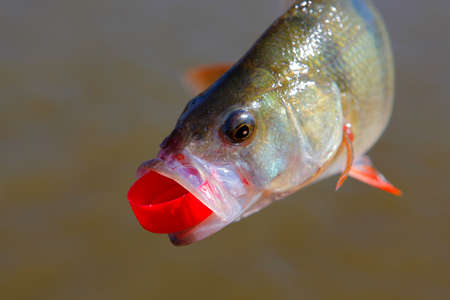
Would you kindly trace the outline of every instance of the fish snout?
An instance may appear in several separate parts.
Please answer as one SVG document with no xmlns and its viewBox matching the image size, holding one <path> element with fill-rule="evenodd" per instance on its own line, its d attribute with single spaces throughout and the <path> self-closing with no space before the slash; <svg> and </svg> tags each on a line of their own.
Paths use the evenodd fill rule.
<svg viewBox="0 0 450 300">
<path fill-rule="evenodd" d="M 137 177 L 138 178 L 140 178 L 151 170 L 155 166 L 159 163 L 161 163 L 161 159 L 157 158 L 156 158 L 144 162 L 140 164 L 136 171 Z"/>
<path fill-rule="evenodd" d="M 180 128 L 175 128 L 170 134 L 170 135 L 165 138 L 161 144 L 160 147 L 163 153 L 176 153 L 181 151 L 184 146 L 186 142 L 186 138 L 185 137 L 182 133 Z"/>
</svg>

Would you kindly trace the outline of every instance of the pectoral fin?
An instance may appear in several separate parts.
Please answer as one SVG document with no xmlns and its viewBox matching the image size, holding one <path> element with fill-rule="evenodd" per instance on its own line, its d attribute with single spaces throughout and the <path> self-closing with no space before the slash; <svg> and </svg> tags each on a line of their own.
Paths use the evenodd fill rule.
<svg viewBox="0 0 450 300">
<path fill-rule="evenodd" d="M 402 191 L 397 188 L 387 181 L 387 179 L 379 172 L 375 169 L 369 157 L 367 156 L 362 156 L 354 161 L 352 144 L 353 140 L 353 135 L 352 128 L 350 123 L 346 123 L 344 126 L 342 144 L 345 148 L 347 155 L 347 159 L 346 166 L 337 183 L 336 190 L 338 190 L 349 176 L 360 181 L 380 189 L 398 196 L 402 196 Z"/>
<path fill-rule="evenodd" d="M 398 196 L 402 196 L 402 191 L 394 186 L 379 172 L 375 169 L 369 157 L 367 156 L 362 156 L 355 161 L 350 169 L 349 176 L 365 183 L 373 186 L 380 189 Z"/>
<path fill-rule="evenodd" d="M 347 156 L 346 166 L 345 169 L 338 180 L 337 184 L 336 185 L 336 190 L 338 190 L 342 185 L 347 178 L 350 173 L 353 163 L 353 148 L 352 144 L 354 136 L 353 137 L 352 127 L 350 123 L 346 123 L 344 126 L 343 135 L 343 139 L 342 143 L 345 148 Z"/>
<path fill-rule="evenodd" d="M 194 92 L 199 93 L 205 90 L 226 72 L 233 64 L 231 63 L 222 63 L 218 64 L 206 65 L 190 69 L 185 73 L 184 79 L 187 85 L 192 88 Z"/>
</svg>

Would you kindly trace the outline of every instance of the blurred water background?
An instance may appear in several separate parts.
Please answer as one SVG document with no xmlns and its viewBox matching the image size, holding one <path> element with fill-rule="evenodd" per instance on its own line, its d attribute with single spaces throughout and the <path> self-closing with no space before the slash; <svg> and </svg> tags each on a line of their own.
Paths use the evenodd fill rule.
<svg viewBox="0 0 450 300">
<path fill-rule="evenodd" d="M 282 11 L 277 0 L 166 0 L 93 0 L 61 1 L 1 0 L 0 9 L 0 299 L 376 299 L 450 299 L 450 70 L 450 2 L 442 0 L 375 1 L 385 18 L 393 42 L 397 74 L 395 111 L 389 128 L 371 152 L 375 164 L 394 183 L 405 191 L 404 197 L 397 198 L 350 179 L 338 193 L 334 191 L 335 178 L 313 185 L 247 219 L 230 226 L 206 240 L 188 247 L 174 248 L 165 235 L 150 234 L 139 226 L 128 205 L 126 193 L 134 179 L 137 164 L 156 155 L 160 141 L 169 133 L 190 95 L 178 79 L 185 69 L 199 64 L 233 61 L 239 58 Z"/>
</svg>

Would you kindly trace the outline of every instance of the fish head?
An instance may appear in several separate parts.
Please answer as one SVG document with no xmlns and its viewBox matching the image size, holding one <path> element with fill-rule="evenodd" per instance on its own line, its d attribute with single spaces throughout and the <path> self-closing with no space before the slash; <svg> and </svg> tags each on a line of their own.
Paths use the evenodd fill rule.
<svg viewBox="0 0 450 300">
<path fill-rule="evenodd" d="M 283 101 L 291 87 L 266 88 L 274 85 L 274 79 L 264 70 L 253 70 L 251 78 L 237 74 L 239 69 L 223 77 L 210 88 L 190 101 L 181 115 L 173 131 L 163 142 L 157 158 L 141 165 L 138 170 L 138 176 L 152 176 L 158 180 L 155 175 L 170 179 L 172 183 L 153 186 L 154 194 L 165 194 L 169 198 L 157 201 L 169 201 L 183 193 L 171 193 L 166 190 L 182 190 L 203 204 L 211 212 L 184 226 L 175 226 L 167 230 L 173 243 L 177 245 L 189 244 L 202 239 L 218 231 L 227 225 L 263 208 L 274 200 L 292 192 L 292 188 L 307 180 L 317 169 L 321 161 L 312 161 L 310 155 L 310 144 L 299 136 L 299 132 L 309 124 L 299 125 L 296 119 L 298 114 L 292 110 L 290 104 Z M 238 83 L 232 78 L 242 78 Z"/>
</svg>

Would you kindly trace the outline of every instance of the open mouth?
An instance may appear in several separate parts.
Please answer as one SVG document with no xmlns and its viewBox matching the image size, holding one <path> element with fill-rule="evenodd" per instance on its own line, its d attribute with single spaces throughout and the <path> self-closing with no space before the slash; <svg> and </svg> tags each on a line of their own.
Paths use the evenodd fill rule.
<svg viewBox="0 0 450 300">
<path fill-rule="evenodd" d="M 196 226 L 212 214 L 212 211 L 190 192 L 177 182 L 153 170 L 151 170 L 136 181 L 131 187 L 128 193 L 128 199 L 131 207 L 135 215 L 142 227 L 151 232 L 158 233 L 175 233 Z"/>
</svg>

